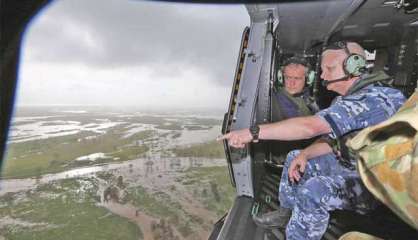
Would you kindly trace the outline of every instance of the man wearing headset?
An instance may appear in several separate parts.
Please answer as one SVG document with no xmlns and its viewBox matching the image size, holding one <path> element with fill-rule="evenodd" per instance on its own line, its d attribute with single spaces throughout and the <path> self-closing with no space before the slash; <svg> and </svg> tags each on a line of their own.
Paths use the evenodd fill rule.
<svg viewBox="0 0 418 240">
<path fill-rule="evenodd" d="M 242 148 L 249 142 L 256 142 L 260 139 L 295 140 L 321 136 L 321 138 L 308 147 L 300 151 L 293 151 L 289 153 L 283 171 L 279 189 L 279 198 L 281 207 L 277 211 L 254 218 L 255 223 L 264 227 L 286 227 L 286 239 L 321 239 L 327 228 L 329 217 L 329 211 L 340 209 L 354 210 L 360 213 L 365 213 L 375 206 L 375 200 L 363 185 L 356 169 L 356 160 L 349 152 L 344 144 L 352 134 L 362 129 L 379 123 L 387 119 L 395 113 L 405 100 L 403 94 L 398 90 L 379 84 L 388 77 L 383 73 L 371 74 L 363 73 L 366 66 L 365 52 L 359 44 L 352 42 L 339 42 L 329 46 L 322 54 L 321 68 L 322 72 L 321 76 L 327 89 L 337 92 L 341 96 L 337 97 L 329 107 L 320 111 L 312 116 L 294 118 L 274 123 L 261 125 L 228 133 L 218 139 L 227 139 L 231 147 Z"/>
<path fill-rule="evenodd" d="M 312 115 L 319 110 L 319 109 L 311 95 L 307 86 L 311 85 L 315 77 L 315 72 L 312 71 L 309 63 L 304 58 L 298 57 L 291 57 L 284 62 L 278 71 L 277 78 L 277 83 L 273 89 L 271 101 L 272 122 L 282 121 L 289 118 Z M 309 140 L 298 140 L 289 142 L 275 141 L 273 146 L 271 149 L 272 156 L 275 163 L 283 164 L 288 153 L 293 150 L 303 148 L 309 145 L 313 141 Z"/>
<path fill-rule="evenodd" d="M 293 117 L 311 115 L 318 110 L 318 109 L 309 93 L 307 86 L 311 85 L 316 74 L 311 69 L 310 65 L 304 58 L 296 57 L 291 57 L 284 62 L 282 67 L 278 72 L 277 88 L 273 91 L 272 98 L 272 121 L 278 121 Z"/>
</svg>

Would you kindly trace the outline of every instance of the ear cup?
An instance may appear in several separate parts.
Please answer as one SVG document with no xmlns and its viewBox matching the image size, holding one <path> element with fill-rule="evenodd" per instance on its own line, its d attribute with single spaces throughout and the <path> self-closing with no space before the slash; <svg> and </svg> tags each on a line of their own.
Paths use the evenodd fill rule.
<svg viewBox="0 0 418 240">
<path fill-rule="evenodd" d="M 345 71 L 347 75 L 355 76 L 355 77 L 359 76 L 363 73 L 366 68 L 366 60 L 363 56 L 356 54 L 351 54 L 345 59 L 344 64 L 344 71 Z"/>
<path fill-rule="evenodd" d="M 306 85 L 310 86 L 312 85 L 314 81 L 316 76 L 316 72 L 312 70 L 308 71 L 308 72 L 306 76 Z"/>
<path fill-rule="evenodd" d="M 314 81 L 316 76 L 316 72 L 310 69 L 306 75 L 305 81 L 306 85 L 310 86 L 312 85 Z M 277 80 L 278 86 L 283 86 L 284 84 L 284 79 L 283 72 L 280 68 L 277 73 Z"/>
<path fill-rule="evenodd" d="M 277 82 L 279 86 L 285 85 L 284 84 L 284 78 L 283 73 L 281 68 L 279 71 L 278 69 L 277 76 Z"/>
</svg>

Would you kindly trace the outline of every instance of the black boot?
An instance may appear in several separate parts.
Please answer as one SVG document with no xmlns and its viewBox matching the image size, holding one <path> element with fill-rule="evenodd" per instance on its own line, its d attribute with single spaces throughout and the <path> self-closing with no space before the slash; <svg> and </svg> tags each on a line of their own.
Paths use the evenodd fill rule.
<svg viewBox="0 0 418 240">
<path fill-rule="evenodd" d="M 266 213 L 261 216 L 253 216 L 253 219 L 257 226 L 270 229 L 273 228 L 285 228 L 289 221 L 291 216 L 291 210 L 286 208 L 280 207 L 278 208 L 280 209 L 270 212 Z"/>
</svg>

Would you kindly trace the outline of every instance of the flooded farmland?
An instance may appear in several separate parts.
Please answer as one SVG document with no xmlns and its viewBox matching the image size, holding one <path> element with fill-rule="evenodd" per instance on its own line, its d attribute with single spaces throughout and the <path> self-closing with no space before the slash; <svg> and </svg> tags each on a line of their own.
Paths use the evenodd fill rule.
<svg viewBox="0 0 418 240">
<path fill-rule="evenodd" d="M 220 130 L 221 119 L 193 114 L 168 114 L 136 112 L 96 111 L 81 109 L 26 109 L 15 116 L 9 139 L 7 158 L 2 170 L 0 185 L 0 239 L 184 239 L 207 239 L 215 221 L 225 214 L 232 203 L 234 192 L 230 183 L 222 146 L 214 141 Z"/>
</svg>

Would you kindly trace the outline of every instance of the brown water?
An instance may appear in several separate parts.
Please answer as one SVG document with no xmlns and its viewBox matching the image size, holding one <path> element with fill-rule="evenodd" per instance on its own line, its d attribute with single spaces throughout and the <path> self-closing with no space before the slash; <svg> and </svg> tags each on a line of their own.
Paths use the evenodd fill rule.
<svg viewBox="0 0 418 240">
<path fill-rule="evenodd" d="M 222 159 L 194 158 L 187 158 L 173 157 L 171 158 L 140 158 L 119 163 L 113 163 L 74 169 L 58 173 L 41 175 L 39 178 L 7 179 L 0 181 L 0 196 L 1 196 L 9 192 L 17 192 L 26 190 L 35 189 L 38 185 L 48 183 L 52 181 L 81 177 L 92 176 L 99 172 L 105 171 L 109 171 L 115 174 L 123 176 L 125 180 L 129 180 L 145 184 L 151 181 L 161 181 L 162 177 L 154 177 L 159 175 L 166 176 L 178 172 L 182 172 L 192 167 L 200 167 L 221 166 L 226 165 L 226 161 Z"/>
</svg>

